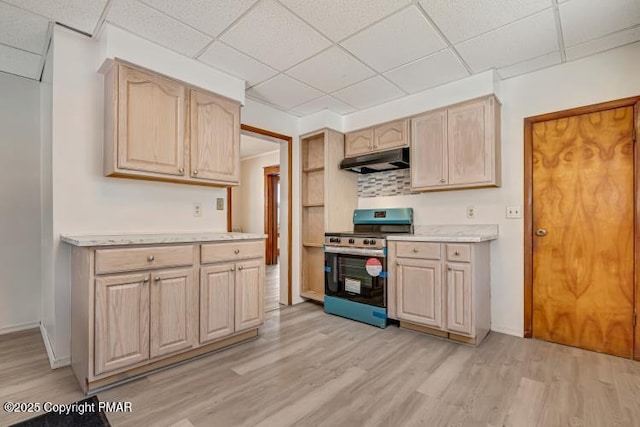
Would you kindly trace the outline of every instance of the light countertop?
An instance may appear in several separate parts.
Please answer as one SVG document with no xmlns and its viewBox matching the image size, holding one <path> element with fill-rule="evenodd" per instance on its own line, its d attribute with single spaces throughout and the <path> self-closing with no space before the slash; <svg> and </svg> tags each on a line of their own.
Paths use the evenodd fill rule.
<svg viewBox="0 0 640 427">
<path fill-rule="evenodd" d="M 98 246 L 113 246 L 132 245 L 155 244 L 187 243 L 210 242 L 216 242 L 263 239 L 267 236 L 263 234 L 217 232 L 178 232 L 174 233 L 133 233 L 105 235 L 61 235 L 61 240 L 71 245 L 87 247 Z"/>
<path fill-rule="evenodd" d="M 453 242 L 470 243 L 494 240 L 498 238 L 498 225 L 494 224 L 484 224 L 480 225 L 415 225 L 413 234 L 388 235 L 386 240 L 393 241 L 420 241 L 443 242 Z"/>
</svg>

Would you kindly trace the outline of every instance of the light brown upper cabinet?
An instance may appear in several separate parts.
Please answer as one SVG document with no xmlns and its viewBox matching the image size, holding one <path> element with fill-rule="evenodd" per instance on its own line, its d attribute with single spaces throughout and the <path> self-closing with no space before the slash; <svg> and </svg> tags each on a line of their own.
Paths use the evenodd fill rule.
<svg viewBox="0 0 640 427">
<path fill-rule="evenodd" d="M 377 152 L 389 150 L 395 148 L 405 147 L 409 145 L 408 131 L 409 127 L 409 121 L 405 119 L 381 124 L 374 127 L 351 132 L 345 135 L 345 157 L 352 157 Z"/>
<path fill-rule="evenodd" d="M 411 181 L 412 191 L 427 191 L 479 187 L 501 186 L 500 139 L 500 103 L 493 95 L 454 105 L 444 109 L 428 112 L 411 119 Z"/>
<path fill-rule="evenodd" d="M 239 159 L 240 103 L 157 74 L 115 61 L 105 77 L 105 125 L 104 162 L 105 176 L 125 177 L 139 179 L 167 181 L 201 185 L 222 186 L 237 185 L 239 181 Z"/>
</svg>

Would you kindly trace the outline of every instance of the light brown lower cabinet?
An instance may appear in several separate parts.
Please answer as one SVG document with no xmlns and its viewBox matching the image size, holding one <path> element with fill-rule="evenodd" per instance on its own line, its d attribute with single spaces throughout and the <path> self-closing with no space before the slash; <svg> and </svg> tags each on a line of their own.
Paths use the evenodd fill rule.
<svg viewBox="0 0 640 427">
<path fill-rule="evenodd" d="M 257 336 L 257 328 L 264 323 L 264 240 L 184 245 L 133 246 L 109 248 L 72 247 L 72 368 L 82 388 L 86 392 L 165 366 Z M 130 271 L 123 272 L 118 259 L 127 260 Z M 211 259 L 218 261 L 218 258 L 233 258 L 220 262 L 206 264 Z"/>
<path fill-rule="evenodd" d="M 401 327 L 412 329 L 478 345 L 490 331 L 490 258 L 488 242 L 468 243 L 447 243 L 412 241 L 390 241 L 388 247 L 389 278 L 388 283 L 388 317 L 399 320 Z"/>
</svg>

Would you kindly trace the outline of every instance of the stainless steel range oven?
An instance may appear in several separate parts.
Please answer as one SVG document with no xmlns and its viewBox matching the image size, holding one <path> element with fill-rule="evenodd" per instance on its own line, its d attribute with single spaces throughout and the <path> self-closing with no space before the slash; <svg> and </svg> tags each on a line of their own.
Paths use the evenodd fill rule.
<svg viewBox="0 0 640 427">
<path fill-rule="evenodd" d="M 386 235 L 396 233 L 413 233 L 413 211 L 410 207 L 402 209 L 365 209 L 355 210 L 353 218 L 354 232 L 325 233 L 325 309 L 327 313 L 335 314 L 381 327 L 386 327 L 387 321 L 386 309 L 387 279 Z"/>
</svg>

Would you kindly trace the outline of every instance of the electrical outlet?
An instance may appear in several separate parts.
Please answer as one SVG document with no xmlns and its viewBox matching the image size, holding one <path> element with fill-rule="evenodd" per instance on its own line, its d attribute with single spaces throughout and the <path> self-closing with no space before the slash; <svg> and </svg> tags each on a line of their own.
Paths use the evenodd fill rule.
<svg viewBox="0 0 640 427">
<path fill-rule="evenodd" d="M 471 206 L 470 206 L 466 208 L 466 215 L 468 219 L 475 219 L 476 217 L 476 212 L 477 214 L 475 207 Z"/>
<path fill-rule="evenodd" d="M 217 210 L 224 210 L 224 199 L 222 198 L 217 198 L 216 201 L 216 206 Z"/>
<path fill-rule="evenodd" d="M 506 218 L 509 219 L 516 219 L 521 218 L 521 207 L 519 206 L 507 206 L 506 209 Z"/>
<path fill-rule="evenodd" d="M 202 215 L 202 204 L 199 202 L 195 202 L 193 205 L 193 216 L 196 217 L 201 217 Z"/>
</svg>

